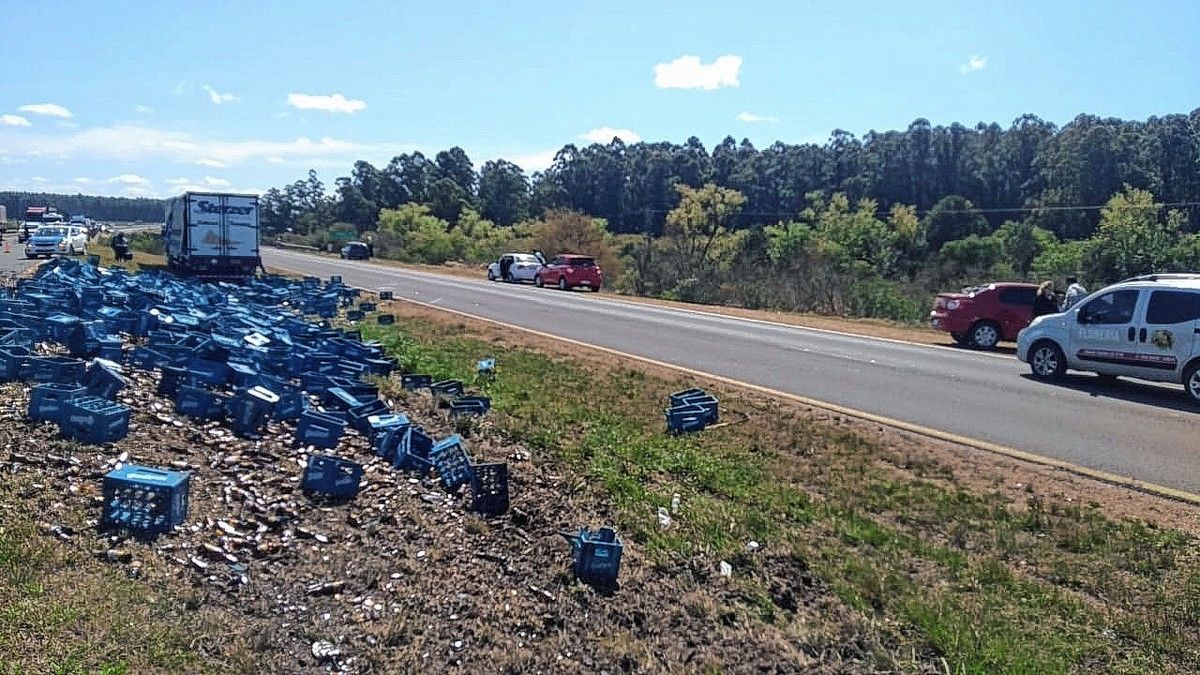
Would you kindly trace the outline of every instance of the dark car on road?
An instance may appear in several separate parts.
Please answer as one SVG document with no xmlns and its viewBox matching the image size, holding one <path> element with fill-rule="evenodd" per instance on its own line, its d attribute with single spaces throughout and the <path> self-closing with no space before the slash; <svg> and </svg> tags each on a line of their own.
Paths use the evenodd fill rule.
<svg viewBox="0 0 1200 675">
<path fill-rule="evenodd" d="M 364 260 L 370 258 L 370 249 L 366 243 L 353 241 L 345 244 L 340 251 L 340 257 L 344 259 L 355 260 Z"/>
<path fill-rule="evenodd" d="M 969 287 L 958 293 L 942 293 L 937 296 L 934 309 L 930 312 L 930 322 L 934 329 L 949 332 L 957 344 L 983 349 L 994 349 L 1000 340 L 1012 341 L 1032 321 L 1034 304 L 1037 293 L 1037 285 L 1025 283 L 993 283 L 985 286 Z"/>
<path fill-rule="evenodd" d="M 579 287 L 584 287 L 596 292 L 600 291 L 603 281 L 603 271 L 594 258 L 590 256 L 570 254 L 561 254 L 537 271 L 534 281 L 537 286 L 555 285 L 562 290 Z"/>
</svg>

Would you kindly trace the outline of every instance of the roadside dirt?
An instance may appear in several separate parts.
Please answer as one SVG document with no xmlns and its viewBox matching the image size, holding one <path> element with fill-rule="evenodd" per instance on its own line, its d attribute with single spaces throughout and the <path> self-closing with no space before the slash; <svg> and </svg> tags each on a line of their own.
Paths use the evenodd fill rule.
<svg viewBox="0 0 1200 675">
<path fill-rule="evenodd" d="M 335 454 L 365 464 L 364 486 L 353 501 L 337 505 L 302 493 L 299 483 L 309 449 L 295 446 L 291 424 L 270 423 L 262 441 L 238 438 L 217 422 L 200 422 L 175 414 L 170 400 L 156 395 L 157 374 L 132 372 L 132 385 L 118 396 L 135 411 L 128 437 L 113 445 L 84 446 L 60 439 L 54 425 L 24 420 L 29 388 L 19 383 L 0 385 L 0 393 L 12 405 L 0 415 L 0 472 L 11 489 L 2 492 L 6 517 L 37 521 L 47 536 L 166 593 L 180 595 L 216 629 L 194 639 L 210 669 L 220 672 L 378 672 L 467 670 L 489 672 L 664 672 L 733 668 L 750 672 L 850 672 L 874 669 L 884 646 L 873 625 L 848 608 L 807 571 L 806 561 L 765 549 L 733 560 L 736 580 L 722 579 L 714 560 L 692 557 L 665 567 L 648 563 L 637 546 L 627 542 L 618 591 L 595 590 L 573 580 L 569 549 L 559 531 L 602 524 L 610 506 L 581 480 L 537 459 L 527 448 L 491 434 L 486 418 L 466 439 L 473 461 L 507 461 L 513 508 L 503 517 L 483 517 L 468 510 L 466 494 L 446 492 L 435 480 L 397 471 L 372 454 L 367 439 L 350 430 Z M 103 475 L 124 462 L 192 472 L 187 524 L 152 541 L 97 530 Z M 425 394 L 409 394 L 391 402 L 440 439 L 454 432 L 450 422 Z M 778 619 L 765 625 L 737 578 L 769 587 Z M 37 664 L 45 645 L 33 638 L 17 661 Z M 935 671 L 914 662 L 912 671 Z"/>
<path fill-rule="evenodd" d="M 878 458 L 899 474 L 924 478 L 982 493 L 997 492 L 1005 494 L 1020 508 L 1034 495 L 1084 506 L 1094 506 L 1110 517 L 1118 519 L 1138 519 L 1155 526 L 1172 528 L 1194 535 L 1200 535 L 1200 510 L 1188 504 L 1078 475 L 1062 469 L 1055 469 L 998 455 L 990 452 L 926 437 L 870 422 L 734 388 L 723 382 L 711 380 L 695 384 L 719 393 L 720 398 L 749 403 L 752 407 L 771 406 L 797 412 L 815 421 L 852 431 L 878 443 L 885 453 Z M 553 357 L 582 360 L 599 369 L 622 367 L 669 379 L 679 378 L 679 372 L 667 367 L 630 359 L 533 334 L 500 330 L 492 324 L 400 301 L 391 303 L 392 311 L 401 316 L 412 316 L 449 325 L 464 327 L 499 345 L 516 348 L 530 348 Z"/>
</svg>

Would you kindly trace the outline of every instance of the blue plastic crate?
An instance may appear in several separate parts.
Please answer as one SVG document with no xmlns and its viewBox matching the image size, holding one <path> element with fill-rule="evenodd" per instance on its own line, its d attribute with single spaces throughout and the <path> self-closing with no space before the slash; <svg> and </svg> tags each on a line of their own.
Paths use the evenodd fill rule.
<svg viewBox="0 0 1200 675">
<path fill-rule="evenodd" d="M 376 444 L 376 454 L 380 456 L 387 456 L 387 452 L 381 452 L 379 442 L 385 433 L 392 429 L 409 425 L 410 422 L 406 415 L 399 413 L 387 413 L 383 414 L 372 415 L 367 418 L 368 432 L 367 432 Z"/>
<path fill-rule="evenodd" d="M 398 427 L 387 432 L 383 441 L 386 451 L 385 457 L 390 457 L 393 468 L 426 474 L 434 466 L 429 458 L 434 442 L 432 438 L 420 427 L 410 426 Z"/>
<path fill-rule="evenodd" d="M 395 323 L 395 319 L 394 315 L 390 314 L 379 314 L 376 318 L 378 325 L 392 325 Z"/>
<path fill-rule="evenodd" d="M 346 320 L 354 322 L 363 320 L 365 317 L 365 313 L 360 310 L 348 310 L 346 314 Z"/>
<path fill-rule="evenodd" d="M 371 312 L 376 311 L 377 307 L 375 303 L 369 302 L 363 302 L 358 305 L 358 309 L 364 312 Z"/>
<path fill-rule="evenodd" d="M 176 397 L 178 390 L 181 385 L 189 382 L 189 374 L 186 368 L 175 366 L 163 366 L 161 370 L 161 376 L 156 390 L 159 395 L 172 398 Z"/>
<path fill-rule="evenodd" d="M 312 445 L 326 449 L 331 449 L 337 446 L 345 429 L 345 421 L 335 416 L 329 414 L 311 410 L 302 412 L 297 423 L 296 438 L 297 442 L 302 445 Z"/>
<path fill-rule="evenodd" d="M 453 435 L 435 444 L 429 454 L 430 461 L 436 470 L 445 489 L 452 490 L 470 482 L 472 477 L 471 462 L 460 435 Z"/>
<path fill-rule="evenodd" d="M 471 484 L 472 510 L 481 513 L 492 515 L 499 515 L 505 513 L 509 507 L 509 487 L 507 463 L 483 463 L 472 465 L 471 470 Z"/>
<path fill-rule="evenodd" d="M 487 358 L 478 361 L 476 365 L 477 374 L 484 376 L 494 376 L 496 368 L 496 358 Z"/>
<path fill-rule="evenodd" d="M 82 329 L 82 324 L 78 317 L 62 314 L 54 314 L 46 318 L 46 327 L 48 339 L 66 345 L 77 338 Z"/>
<path fill-rule="evenodd" d="M 226 416 L 227 402 L 227 397 L 217 393 L 192 384 L 180 384 L 177 390 L 175 400 L 175 409 L 178 413 L 192 417 L 203 419 L 222 419 Z"/>
<path fill-rule="evenodd" d="M 260 386 L 254 386 L 237 391 L 236 395 L 229 401 L 228 409 L 231 420 L 231 428 L 239 435 L 251 438 L 257 438 L 259 430 L 268 422 L 275 407 L 280 401 L 279 395 L 272 391 Z"/>
<path fill-rule="evenodd" d="M 353 428 L 364 434 L 369 434 L 372 429 L 368 418 L 389 412 L 389 407 L 381 400 L 377 398 L 347 410 L 350 423 Z"/>
<path fill-rule="evenodd" d="M 430 386 L 431 393 L 436 397 L 456 398 L 462 395 L 464 391 L 464 386 L 461 380 L 444 380 L 432 383 Z"/>
<path fill-rule="evenodd" d="M 44 383 L 32 387 L 28 409 L 28 416 L 33 420 L 58 422 L 62 418 L 67 402 L 79 396 L 86 395 L 86 389 L 82 385 L 55 383 Z"/>
<path fill-rule="evenodd" d="M 14 381 L 27 377 L 31 360 L 33 356 L 29 349 L 22 346 L 13 345 L 0 349 L 0 381 Z"/>
<path fill-rule="evenodd" d="M 105 475 L 102 492 L 104 504 L 101 523 L 105 527 L 125 528 L 147 534 L 155 534 L 168 531 L 186 520 L 189 506 L 190 476 L 187 472 L 178 472 L 134 465 L 126 465 Z"/>
<path fill-rule="evenodd" d="M 229 382 L 232 376 L 232 371 L 227 363 L 199 358 L 192 358 L 187 360 L 185 365 L 191 373 L 192 378 L 200 382 L 215 386 L 222 386 Z"/>
<path fill-rule="evenodd" d="M 393 291 L 389 290 L 381 290 L 378 295 L 380 300 L 391 300 L 395 297 Z"/>
<path fill-rule="evenodd" d="M 159 349 L 152 348 L 148 346 L 139 346 L 133 349 L 129 357 L 129 362 L 148 370 L 164 367 L 170 365 L 181 365 L 180 360 Z"/>
<path fill-rule="evenodd" d="M 95 359 L 85 372 L 82 382 L 87 388 L 91 395 L 113 400 L 114 396 L 128 385 L 128 381 L 124 376 L 119 364 L 102 359 Z"/>
<path fill-rule="evenodd" d="M 593 585 L 607 586 L 615 583 L 619 575 L 623 545 L 613 529 L 608 527 L 602 527 L 593 533 L 586 528 L 581 528 L 578 533 L 561 533 L 571 544 L 574 558 L 573 571 L 579 580 Z"/>
<path fill-rule="evenodd" d="M 709 416 L 709 411 L 701 405 L 684 404 L 669 408 L 665 412 L 667 430 L 671 433 L 682 433 L 700 431 L 706 427 Z"/>
<path fill-rule="evenodd" d="M 487 413 L 490 408 L 490 398 L 481 396 L 464 396 L 455 400 L 450 403 L 450 413 L 451 417 L 456 417 L 466 415 L 483 415 Z"/>
<path fill-rule="evenodd" d="M 390 375 L 398 366 L 397 361 L 393 358 L 386 357 L 382 358 L 368 358 L 361 360 L 371 374 L 386 376 Z"/>
<path fill-rule="evenodd" d="M 280 400 L 276 405 L 273 413 L 274 419 L 288 421 L 297 420 L 306 409 L 307 405 L 304 395 L 293 387 L 287 387 L 272 389 L 280 396 Z"/>
<path fill-rule="evenodd" d="M 114 442 L 127 436 L 131 411 L 127 406 L 94 396 L 77 396 L 66 402 L 64 411 L 60 415 L 59 425 L 63 434 L 85 443 L 98 444 Z"/>
<path fill-rule="evenodd" d="M 85 362 L 77 358 L 58 356 L 34 356 L 29 359 L 28 379 L 37 382 L 77 383 L 82 379 L 85 371 Z"/>
<path fill-rule="evenodd" d="M 321 398 L 323 405 L 342 410 L 348 410 L 360 406 L 363 402 L 342 387 L 333 387 L 322 392 Z"/>
<path fill-rule="evenodd" d="M 669 407 L 679 406 L 684 404 L 688 398 L 699 396 L 706 396 L 707 394 L 703 389 L 695 388 L 689 389 L 673 393 L 669 395 Z"/>
<path fill-rule="evenodd" d="M 336 498 L 344 499 L 354 497 L 358 492 L 363 472 L 363 465 L 334 457 L 314 454 L 309 456 L 302 482 L 302 489 L 308 492 L 323 494 Z"/>
<path fill-rule="evenodd" d="M 719 422 L 719 402 L 717 398 L 711 395 L 704 394 L 690 396 L 680 405 L 698 406 L 702 408 L 706 411 L 706 424 L 710 425 Z"/>
</svg>

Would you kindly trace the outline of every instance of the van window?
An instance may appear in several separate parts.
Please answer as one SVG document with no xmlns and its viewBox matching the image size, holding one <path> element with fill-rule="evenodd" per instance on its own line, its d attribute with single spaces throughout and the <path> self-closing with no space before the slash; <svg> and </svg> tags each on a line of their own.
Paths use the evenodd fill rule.
<svg viewBox="0 0 1200 675">
<path fill-rule="evenodd" d="M 1078 316 L 1079 324 L 1105 324 L 1110 325 L 1131 323 L 1140 291 L 1136 290 L 1120 290 L 1105 293 L 1091 300 L 1080 309 Z"/>
<path fill-rule="evenodd" d="M 999 290 L 999 299 L 1001 303 L 1013 305 L 1028 306 L 1032 307 L 1036 298 L 1036 288 L 1007 288 Z"/>
<path fill-rule="evenodd" d="M 1184 291 L 1164 291 L 1152 291 L 1146 314 L 1146 323 L 1154 325 L 1168 325 L 1196 321 L 1200 320 L 1200 293 Z"/>
</svg>

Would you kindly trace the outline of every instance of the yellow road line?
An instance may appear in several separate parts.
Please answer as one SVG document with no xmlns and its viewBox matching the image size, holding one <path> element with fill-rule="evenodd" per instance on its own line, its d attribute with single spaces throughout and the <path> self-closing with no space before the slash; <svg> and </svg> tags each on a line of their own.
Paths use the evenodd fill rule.
<svg viewBox="0 0 1200 675">
<path fill-rule="evenodd" d="M 592 350 L 665 368 L 697 377 L 791 401 L 815 408 L 887 426 L 927 437 L 989 452 L 1013 459 L 1061 470 L 1103 482 L 1191 504 L 1200 506 L 1200 494 L 1140 480 L 975 438 L 965 436 L 763 386 L 580 341 L 497 320 L 404 297 L 397 297 L 393 299 L 444 312 Z"/>
</svg>

